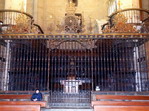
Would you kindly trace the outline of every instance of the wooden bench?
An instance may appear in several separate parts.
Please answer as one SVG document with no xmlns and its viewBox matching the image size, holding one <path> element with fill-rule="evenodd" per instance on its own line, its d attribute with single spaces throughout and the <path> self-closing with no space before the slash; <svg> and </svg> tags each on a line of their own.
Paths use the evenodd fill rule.
<svg viewBox="0 0 149 111">
<path fill-rule="evenodd" d="M 115 95 L 96 95 L 96 100 L 92 101 L 92 106 L 94 109 L 94 111 L 113 111 L 111 110 L 116 111 L 149 111 L 149 96 L 131 96 Z"/>
<path fill-rule="evenodd" d="M 9 100 L 18 99 L 31 99 L 31 96 L 33 95 L 27 94 L 0 94 L 0 99 L 11 99 Z"/>
<path fill-rule="evenodd" d="M 8 95 L 10 94 L 3 94 L 1 95 L 0 96 L 0 111 L 2 110 L 3 111 L 40 111 L 41 106 L 42 107 L 46 107 L 46 102 L 44 101 L 32 101 L 30 100 L 32 95 L 26 94 L 19 94 L 21 95 L 13 94 Z M 3 100 L 7 99 L 10 101 L 5 101 Z M 26 100 L 24 101 L 19 101 L 23 99 L 24 99 Z"/>
<path fill-rule="evenodd" d="M 0 105 L 0 111 L 40 111 L 40 105 Z"/>
</svg>

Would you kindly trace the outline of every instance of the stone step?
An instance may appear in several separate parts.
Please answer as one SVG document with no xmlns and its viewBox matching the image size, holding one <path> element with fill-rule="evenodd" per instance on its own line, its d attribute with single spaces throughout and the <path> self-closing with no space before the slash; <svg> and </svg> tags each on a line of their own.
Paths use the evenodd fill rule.
<svg viewBox="0 0 149 111">
<path fill-rule="evenodd" d="M 58 98 L 56 99 L 52 99 L 51 98 L 50 103 L 63 103 L 61 102 L 66 103 L 90 103 L 90 99 L 86 98 L 82 98 L 84 99 L 80 98 L 79 99 L 73 98 Z"/>
<path fill-rule="evenodd" d="M 78 95 L 74 94 L 51 94 L 51 98 L 60 97 L 76 97 L 80 98 L 81 97 L 86 98 L 90 97 L 90 94 L 76 94 Z"/>
<path fill-rule="evenodd" d="M 77 93 L 73 94 L 60 92 L 52 92 L 49 98 L 50 102 L 49 100 L 49 107 L 56 108 L 73 108 L 71 107 L 76 108 L 76 107 L 79 108 L 90 108 L 90 100 L 91 102 L 90 98 L 91 100 L 90 92 L 85 91 L 85 92 L 78 93 L 76 94 Z"/>
<path fill-rule="evenodd" d="M 90 108 L 86 109 L 77 109 L 79 108 L 75 109 L 69 109 L 71 108 L 67 109 L 61 108 L 63 109 L 60 108 L 58 109 L 43 109 L 40 111 L 92 111 L 94 110 Z"/>
<path fill-rule="evenodd" d="M 50 102 L 49 107 L 56 108 L 77 108 L 75 107 L 80 108 L 91 108 L 91 107 L 90 103 L 51 103 Z"/>
<path fill-rule="evenodd" d="M 60 98 L 58 97 L 65 98 L 89 98 L 91 96 L 62 96 L 64 95 L 60 96 L 62 95 L 54 96 L 52 94 L 51 98 L 55 99 L 53 98 Z"/>
</svg>

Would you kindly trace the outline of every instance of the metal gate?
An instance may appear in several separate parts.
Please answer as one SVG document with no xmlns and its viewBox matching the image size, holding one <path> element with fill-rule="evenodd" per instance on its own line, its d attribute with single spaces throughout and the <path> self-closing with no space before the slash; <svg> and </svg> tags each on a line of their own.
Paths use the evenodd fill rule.
<svg viewBox="0 0 149 111">
<path fill-rule="evenodd" d="M 65 41 L 54 41 L 56 45 L 53 48 L 50 52 L 50 77 L 50 88 L 51 94 L 50 99 L 51 101 L 50 106 L 57 107 L 76 107 L 74 106 L 81 107 L 89 107 L 90 105 L 90 97 L 91 97 L 90 93 L 92 86 L 92 66 L 91 55 L 92 50 L 87 48 L 87 43 L 82 43 L 81 41 L 73 40 L 67 40 Z"/>
</svg>

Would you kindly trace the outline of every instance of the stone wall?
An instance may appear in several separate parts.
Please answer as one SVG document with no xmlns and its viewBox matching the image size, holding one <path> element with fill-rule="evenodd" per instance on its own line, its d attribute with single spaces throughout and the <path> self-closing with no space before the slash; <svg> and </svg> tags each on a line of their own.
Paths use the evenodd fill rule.
<svg viewBox="0 0 149 111">
<path fill-rule="evenodd" d="M 5 5 L 5 0 L 0 0 L 0 10 L 3 9 L 4 9 Z"/>
<path fill-rule="evenodd" d="M 26 12 L 26 4 L 27 0 L 5 0 L 5 9 L 19 10 Z"/>
<path fill-rule="evenodd" d="M 142 8 L 149 10 L 149 0 L 142 0 Z"/>
<path fill-rule="evenodd" d="M 64 20 L 66 11 L 66 6 L 68 2 L 68 0 L 28 0 L 27 3 L 28 7 L 27 8 L 27 12 L 34 16 L 35 22 L 41 26 L 45 33 L 57 33 L 57 29 L 56 25 L 59 24 L 64 24 Z M 76 13 L 81 13 L 83 17 L 83 22 L 85 26 L 84 28 L 85 32 L 84 33 L 98 33 L 100 32 L 99 30 L 100 28 L 99 23 L 97 26 L 97 21 L 105 21 L 107 20 L 108 12 L 108 1 L 110 0 L 79 0 L 77 8 Z M 140 7 L 139 2 L 139 0 L 120 0 L 121 2 L 121 9 L 130 8 L 138 8 Z M 90 26 L 92 26 L 93 30 L 92 32 L 89 31 Z"/>
<path fill-rule="evenodd" d="M 121 9 L 132 8 L 140 8 L 139 1 L 140 0 L 120 0 L 121 2 L 121 6 L 120 7 Z"/>
</svg>

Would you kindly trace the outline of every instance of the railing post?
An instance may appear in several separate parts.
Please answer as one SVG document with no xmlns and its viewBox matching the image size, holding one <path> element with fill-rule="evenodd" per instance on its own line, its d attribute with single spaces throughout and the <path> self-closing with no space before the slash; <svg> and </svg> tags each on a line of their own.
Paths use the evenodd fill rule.
<svg viewBox="0 0 149 111">
<path fill-rule="evenodd" d="M 5 52 L 6 60 L 5 66 L 5 70 L 3 74 L 3 83 L 2 81 L 3 85 L 2 84 L 3 88 L 3 91 L 7 91 L 8 89 L 8 85 L 9 79 L 8 81 L 9 77 L 9 73 L 8 75 L 9 71 L 10 65 L 10 56 L 11 58 L 10 51 L 10 39 L 9 41 L 8 39 L 7 44 Z"/>
</svg>

